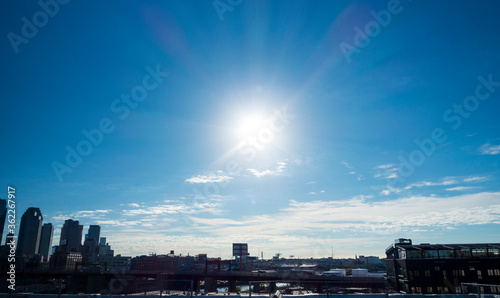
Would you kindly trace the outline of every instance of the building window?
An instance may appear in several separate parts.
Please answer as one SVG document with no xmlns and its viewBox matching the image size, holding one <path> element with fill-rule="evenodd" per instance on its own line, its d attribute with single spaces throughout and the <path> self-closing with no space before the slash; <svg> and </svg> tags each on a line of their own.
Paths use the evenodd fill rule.
<svg viewBox="0 0 500 298">
<path fill-rule="evenodd" d="M 470 258 L 471 256 L 471 252 L 469 248 L 463 248 L 459 250 L 455 250 L 456 257 L 459 258 Z"/>
<path fill-rule="evenodd" d="M 478 279 L 482 279 L 482 274 L 481 270 L 477 270 Z"/>
<path fill-rule="evenodd" d="M 430 271 L 431 270 L 425 270 L 424 274 L 426 278 L 427 277 L 430 277 L 431 276 Z"/>
<path fill-rule="evenodd" d="M 415 270 L 414 273 L 415 277 L 420 277 L 419 270 Z"/>
<path fill-rule="evenodd" d="M 496 248 L 489 248 L 488 251 L 488 257 L 500 257 L 500 249 Z"/>
<path fill-rule="evenodd" d="M 435 266 L 435 271 L 440 271 L 440 266 Z"/>
<path fill-rule="evenodd" d="M 438 257 L 438 251 L 436 250 L 424 250 L 422 253 L 424 258 L 429 259 L 437 259 Z"/>
<path fill-rule="evenodd" d="M 449 291 L 448 287 L 444 287 L 444 293 L 447 294 L 449 293 Z"/>
<path fill-rule="evenodd" d="M 433 293 L 433 288 L 431 287 L 427 287 L 427 292 L 429 293 Z"/>
<path fill-rule="evenodd" d="M 473 248 L 472 251 L 472 256 L 475 257 L 487 257 L 487 249 L 485 248 Z"/>
<path fill-rule="evenodd" d="M 440 286 L 438 286 L 437 289 L 438 293 L 443 293 L 443 288 Z"/>
<path fill-rule="evenodd" d="M 446 270 L 444 270 L 442 271 L 443 277 L 443 279 L 446 280 L 447 278 L 447 274 Z"/>
<path fill-rule="evenodd" d="M 455 287 L 455 292 L 456 294 L 460 294 L 461 292 L 461 288 L 462 287 L 459 286 Z"/>
<path fill-rule="evenodd" d="M 470 271 L 474 271 L 475 270 L 474 266 L 470 266 L 469 270 L 470 268 Z"/>
<path fill-rule="evenodd" d="M 454 257 L 453 252 L 453 250 L 439 250 L 439 257 L 442 258 L 452 258 Z"/>
<path fill-rule="evenodd" d="M 453 275 L 456 276 L 465 276 L 465 271 L 463 270 L 453 270 Z"/>
</svg>

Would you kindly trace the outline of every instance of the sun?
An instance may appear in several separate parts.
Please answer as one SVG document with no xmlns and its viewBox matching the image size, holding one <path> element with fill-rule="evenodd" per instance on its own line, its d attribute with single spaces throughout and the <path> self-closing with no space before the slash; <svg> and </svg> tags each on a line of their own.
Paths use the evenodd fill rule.
<svg viewBox="0 0 500 298">
<path fill-rule="evenodd" d="M 247 136 L 257 135 L 260 129 L 261 130 L 265 125 L 265 119 L 259 115 L 248 115 L 242 117 L 236 130 L 237 133 L 239 137 L 244 138 L 249 137 Z"/>
</svg>

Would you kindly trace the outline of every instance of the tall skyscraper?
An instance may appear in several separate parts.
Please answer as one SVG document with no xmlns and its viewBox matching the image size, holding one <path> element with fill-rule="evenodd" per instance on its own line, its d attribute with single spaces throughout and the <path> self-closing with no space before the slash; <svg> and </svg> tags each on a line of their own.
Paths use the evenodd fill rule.
<svg viewBox="0 0 500 298">
<path fill-rule="evenodd" d="M 33 207 L 29 207 L 26 211 L 21 218 L 21 222 L 19 231 L 17 249 L 17 253 L 18 255 L 23 253 L 29 256 L 32 255 L 38 254 L 40 237 L 43 218 L 40 209 Z"/>
<path fill-rule="evenodd" d="M 52 240 L 53 232 L 53 227 L 51 223 L 44 223 L 42 227 L 41 231 L 39 247 L 39 255 L 40 253 L 43 257 L 43 261 L 47 261 L 51 253 Z"/>
<path fill-rule="evenodd" d="M 100 226 L 98 225 L 90 225 L 88 232 L 88 238 L 93 239 L 95 239 L 96 243 L 96 245 L 99 241 L 100 235 Z"/>
<path fill-rule="evenodd" d="M 3 236 L 4 226 L 6 218 L 7 210 L 7 201 L 2 199 L 0 199 L 0 244 L 1 246 Z"/>
<path fill-rule="evenodd" d="M 83 225 L 79 225 L 79 221 L 73 221 L 71 218 L 65 221 L 61 231 L 59 250 L 65 252 L 80 252 L 81 250 L 82 235 L 83 229 Z"/>
<path fill-rule="evenodd" d="M 98 250 L 99 241 L 100 233 L 100 226 L 98 225 L 90 225 L 89 229 L 84 242 L 84 248 L 83 252 L 88 256 L 91 256 L 97 254 Z"/>
</svg>

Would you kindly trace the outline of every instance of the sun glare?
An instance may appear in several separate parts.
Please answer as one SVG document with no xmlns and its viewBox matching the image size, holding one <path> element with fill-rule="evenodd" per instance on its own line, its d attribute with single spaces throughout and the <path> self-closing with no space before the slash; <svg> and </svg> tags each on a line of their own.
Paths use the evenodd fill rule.
<svg viewBox="0 0 500 298">
<path fill-rule="evenodd" d="M 255 135 L 264 127 L 265 121 L 263 118 L 257 115 L 253 115 L 249 116 L 243 117 L 237 129 L 237 133 L 240 137 L 244 138 L 248 136 Z"/>
</svg>

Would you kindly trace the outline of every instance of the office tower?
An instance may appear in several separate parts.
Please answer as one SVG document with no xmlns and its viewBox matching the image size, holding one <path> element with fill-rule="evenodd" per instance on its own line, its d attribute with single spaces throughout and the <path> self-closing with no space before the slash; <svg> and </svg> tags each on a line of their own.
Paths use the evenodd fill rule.
<svg viewBox="0 0 500 298">
<path fill-rule="evenodd" d="M 97 244 L 99 242 L 100 234 L 100 226 L 98 225 L 90 225 L 88 232 L 88 238 L 92 239 L 96 239 L 95 240 Z"/>
<path fill-rule="evenodd" d="M 0 246 L 2 241 L 3 236 L 4 226 L 6 218 L 7 210 L 7 201 L 2 199 L 0 199 Z"/>
<path fill-rule="evenodd" d="M 106 237 L 101 237 L 100 240 L 99 244 L 102 245 L 106 245 Z"/>
<path fill-rule="evenodd" d="M 23 253 L 29 256 L 33 255 L 38 254 L 40 237 L 43 218 L 40 209 L 33 207 L 29 207 L 26 211 L 21 218 L 21 222 L 19 231 L 17 249 L 17 254 L 21 254 Z"/>
<path fill-rule="evenodd" d="M 46 262 L 51 254 L 52 239 L 53 233 L 53 227 L 51 223 L 44 223 L 42 227 L 41 231 L 39 247 L 39 253 L 43 256 L 43 260 Z"/>
<path fill-rule="evenodd" d="M 91 256 L 97 254 L 99 241 L 100 231 L 100 226 L 98 225 L 90 225 L 89 229 L 84 242 L 84 253 Z"/>
<path fill-rule="evenodd" d="M 81 248 L 81 244 L 83 228 L 83 225 L 79 225 L 79 221 L 73 221 L 71 218 L 65 221 L 61 231 L 59 250 L 63 252 L 80 252 Z"/>
</svg>

